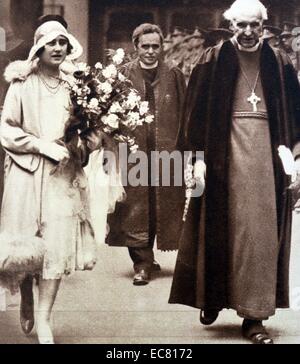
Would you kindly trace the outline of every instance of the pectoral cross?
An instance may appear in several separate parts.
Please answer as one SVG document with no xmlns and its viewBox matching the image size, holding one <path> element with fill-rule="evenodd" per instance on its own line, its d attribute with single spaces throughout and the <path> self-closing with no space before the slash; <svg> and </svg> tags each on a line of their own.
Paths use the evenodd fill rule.
<svg viewBox="0 0 300 364">
<path fill-rule="evenodd" d="M 252 91 L 251 96 L 247 98 L 247 101 L 252 104 L 253 108 L 253 111 L 256 112 L 257 112 L 257 103 L 261 101 L 261 98 L 256 95 L 254 91 Z"/>
</svg>

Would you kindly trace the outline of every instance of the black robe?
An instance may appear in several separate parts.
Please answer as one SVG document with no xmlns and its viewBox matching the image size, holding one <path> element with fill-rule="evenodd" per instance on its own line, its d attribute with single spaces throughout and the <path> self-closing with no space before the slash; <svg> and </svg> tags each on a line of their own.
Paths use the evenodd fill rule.
<svg viewBox="0 0 300 364">
<path fill-rule="evenodd" d="M 228 177 L 229 147 L 233 101 L 239 69 L 238 56 L 230 40 L 207 51 L 193 71 L 188 88 L 184 107 L 185 111 L 178 138 L 178 144 L 181 150 L 204 150 L 207 169 L 206 177 L 205 210 L 201 209 L 203 198 L 192 198 L 186 221 L 182 227 L 179 243 L 179 249 L 171 291 L 169 303 L 178 303 L 204 309 L 209 308 L 223 309 L 228 307 Z M 296 74 L 291 63 L 286 55 L 264 43 L 262 47 L 260 63 L 262 85 L 268 114 L 275 180 L 278 232 L 280 247 L 278 261 L 276 307 L 288 307 L 289 263 L 291 228 L 291 196 L 286 189 L 289 184 L 289 179 L 285 174 L 277 152 L 278 145 L 284 145 L 292 149 L 300 139 L 300 90 Z M 199 236 L 200 219 L 204 225 L 205 235 Z"/>
<path fill-rule="evenodd" d="M 162 166 L 158 167 L 160 174 L 156 176 L 151 165 L 151 151 L 166 152 L 171 153 L 176 150 L 176 139 L 179 129 L 186 87 L 184 77 L 181 71 L 175 67 L 170 67 L 160 60 L 156 77 L 151 85 L 152 89 L 147 98 L 151 112 L 155 117 L 153 124 L 141 126 L 135 130 L 135 136 L 140 150 L 148 154 L 148 178 L 159 177 L 159 186 L 143 185 L 131 186 L 129 182 L 125 188 L 126 194 L 126 200 L 116 204 L 115 212 L 108 217 L 108 222 L 110 229 L 106 242 L 111 246 L 123 246 L 139 248 L 148 246 L 150 240 L 157 236 L 157 248 L 164 251 L 177 249 L 178 238 L 184 203 L 184 188 L 174 184 L 174 168 L 170 167 L 170 186 L 162 185 Z M 123 72 L 131 81 L 143 100 L 146 98 L 146 85 L 138 59 L 125 65 Z M 128 174 L 140 163 L 128 163 Z"/>
</svg>

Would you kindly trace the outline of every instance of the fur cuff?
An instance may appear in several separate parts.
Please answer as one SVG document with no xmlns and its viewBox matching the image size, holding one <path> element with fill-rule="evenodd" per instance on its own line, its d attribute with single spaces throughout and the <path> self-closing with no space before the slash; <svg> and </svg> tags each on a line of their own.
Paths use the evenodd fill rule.
<svg viewBox="0 0 300 364">
<path fill-rule="evenodd" d="M 45 247 L 45 241 L 37 236 L 28 237 L 20 236 L 15 236 L 8 233 L 2 232 L 0 235 L 0 244 L 1 248 L 0 255 L 0 274 L 4 272 L 12 274 L 25 272 L 30 273 L 34 273 L 42 269 L 43 261 L 46 248 Z"/>
</svg>

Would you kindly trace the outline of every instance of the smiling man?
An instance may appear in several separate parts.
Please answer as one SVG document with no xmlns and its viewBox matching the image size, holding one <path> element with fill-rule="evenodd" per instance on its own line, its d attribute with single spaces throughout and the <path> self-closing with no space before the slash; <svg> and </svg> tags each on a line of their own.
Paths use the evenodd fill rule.
<svg viewBox="0 0 300 364">
<path fill-rule="evenodd" d="M 224 307 L 234 309 L 243 320 L 242 332 L 245 337 L 258 344 L 270 344 L 274 342 L 261 322 L 275 314 L 276 308 L 287 308 L 289 304 L 288 282 L 291 224 L 291 204 L 288 190 L 289 180 L 284 173 L 277 149 L 279 145 L 286 145 L 299 155 L 300 117 L 300 94 L 298 81 L 292 65 L 286 54 L 262 41 L 263 21 L 267 19 L 267 11 L 259 0 L 236 0 L 224 14 L 225 18 L 231 22 L 231 29 L 234 34 L 231 39 L 207 51 L 193 71 L 188 87 L 179 144 L 185 150 L 204 150 L 205 163 L 195 162 L 195 177 L 206 178 L 206 191 L 202 198 L 193 198 L 180 239 L 179 250 L 169 303 L 178 303 L 200 308 L 200 320 L 203 325 L 211 325 Z"/>
<path fill-rule="evenodd" d="M 138 58 L 124 66 L 124 74 L 132 81 L 134 88 L 138 90 L 143 100 L 148 100 L 150 111 L 155 117 L 153 123 L 144 126 L 136 131 L 136 138 L 139 149 L 147 154 L 148 162 L 146 166 L 148 178 L 148 185 L 131 186 L 129 182 L 125 188 L 127 197 L 125 202 L 117 204 L 115 213 L 109 218 L 110 232 L 108 236 L 108 245 L 128 246 L 130 256 L 134 264 L 134 273 L 133 284 L 138 286 L 148 284 L 151 277 L 151 272 L 160 270 L 160 266 L 154 261 L 153 245 L 156 236 L 157 248 L 165 251 L 177 249 L 177 240 L 183 208 L 184 200 L 183 188 L 177 187 L 172 183 L 174 172 L 170 171 L 171 179 L 171 186 L 162 186 L 160 177 L 159 185 L 150 184 L 155 178 L 151 164 L 151 151 L 165 151 L 172 153 L 176 148 L 176 140 L 183 103 L 185 90 L 185 81 L 182 72 L 176 67 L 169 66 L 162 60 L 163 44 L 163 35 L 161 30 L 157 25 L 145 23 L 135 29 L 132 38 Z M 129 175 L 138 163 L 129 165 Z"/>
</svg>

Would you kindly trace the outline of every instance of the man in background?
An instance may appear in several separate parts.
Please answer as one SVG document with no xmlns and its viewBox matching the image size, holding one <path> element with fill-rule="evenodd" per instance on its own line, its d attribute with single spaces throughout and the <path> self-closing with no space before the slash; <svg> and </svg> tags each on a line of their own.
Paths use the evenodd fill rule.
<svg viewBox="0 0 300 364">
<path fill-rule="evenodd" d="M 263 36 L 262 38 L 266 40 L 269 44 L 270 46 L 278 48 L 280 44 L 280 39 L 279 37 L 282 32 L 280 28 L 270 25 L 267 25 L 263 26 Z"/>
<path fill-rule="evenodd" d="M 283 50 L 287 53 L 291 60 L 295 69 L 298 71 L 300 70 L 297 54 L 297 49 L 293 49 L 293 44 L 295 37 L 296 33 L 294 36 L 293 31 L 295 29 L 299 29 L 296 24 L 287 21 L 283 23 L 283 31 L 280 35 L 280 46 L 282 50 Z"/>
<path fill-rule="evenodd" d="M 115 212 L 108 220 L 111 229 L 108 238 L 108 245 L 128 247 L 130 256 L 133 262 L 135 274 L 133 280 L 133 285 L 144 285 L 148 283 L 153 271 L 160 270 L 160 266 L 154 261 L 153 245 L 156 236 L 157 248 L 164 251 L 177 249 L 177 240 L 184 202 L 183 188 L 174 186 L 172 169 L 170 186 L 161 186 L 161 175 L 154 176 L 151 167 L 151 151 L 166 151 L 170 153 L 176 149 L 176 138 L 178 131 L 185 90 L 185 80 L 181 71 L 175 67 L 169 66 L 162 60 L 163 44 L 163 35 L 161 30 L 157 25 L 145 23 L 135 29 L 132 38 L 133 44 L 138 55 L 137 59 L 125 65 L 123 72 L 132 82 L 135 89 L 139 91 L 142 99 L 148 101 L 150 110 L 154 117 L 154 121 L 150 124 L 140 127 L 136 132 L 136 139 L 140 151 L 146 152 L 148 159 L 148 185 L 130 186 L 129 182 L 125 188 L 127 197 L 125 202 L 117 204 Z M 154 177 L 159 177 L 159 185 L 150 185 Z M 134 164 L 127 169 L 134 168 Z"/>
</svg>

